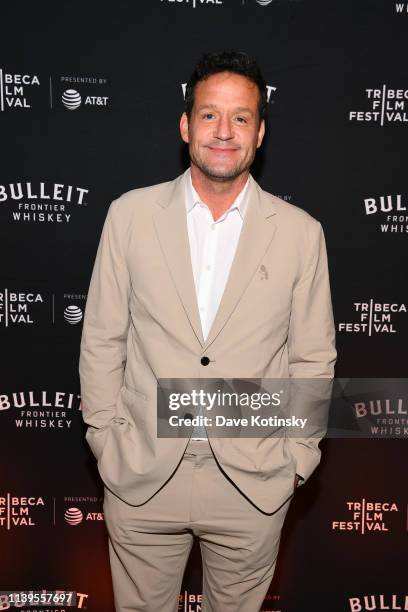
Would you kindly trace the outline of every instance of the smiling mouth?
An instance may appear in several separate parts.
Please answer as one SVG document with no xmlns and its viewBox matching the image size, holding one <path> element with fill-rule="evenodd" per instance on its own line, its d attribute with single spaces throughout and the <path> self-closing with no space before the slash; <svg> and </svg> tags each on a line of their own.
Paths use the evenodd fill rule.
<svg viewBox="0 0 408 612">
<path fill-rule="evenodd" d="M 225 154 L 232 153 L 238 150 L 237 148 L 229 148 L 211 147 L 212 146 L 208 147 L 210 150 L 216 153 Z"/>
</svg>

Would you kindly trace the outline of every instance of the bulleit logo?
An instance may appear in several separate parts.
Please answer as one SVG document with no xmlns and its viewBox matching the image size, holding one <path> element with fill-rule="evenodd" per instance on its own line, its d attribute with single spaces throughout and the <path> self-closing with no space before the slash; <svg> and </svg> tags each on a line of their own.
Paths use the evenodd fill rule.
<svg viewBox="0 0 408 612">
<path fill-rule="evenodd" d="M 13 421 L 16 429 L 46 429 L 51 430 L 72 429 L 73 418 L 77 418 L 81 410 L 81 398 L 80 394 L 73 392 L 41 390 L 31 391 L 19 391 L 8 393 L 0 393 L 0 414 L 8 414 Z"/>
<path fill-rule="evenodd" d="M 371 337 L 374 334 L 384 334 L 397 333 L 396 323 L 401 316 L 407 313 L 407 305 L 403 303 L 388 303 L 378 302 L 372 299 L 366 302 L 355 302 L 353 305 L 358 320 L 354 322 L 339 322 L 337 327 L 339 332 L 346 333 L 353 333 L 366 334 Z"/>
<path fill-rule="evenodd" d="M 365 89 L 365 94 L 369 106 L 369 110 L 353 110 L 349 111 L 349 120 L 353 122 L 367 122 L 376 123 L 382 126 L 387 123 L 403 123 L 408 122 L 408 115 L 405 109 L 408 98 L 408 89 L 397 89 L 389 88 L 384 84 L 381 88 L 369 89 Z"/>
<path fill-rule="evenodd" d="M 391 528 L 395 528 L 398 521 L 393 519 L 399 518 L 399 509 L 396 502 L 374 501 L 363 499 L 356 501 L 347 501 L 345 505 L 348 515 L 345 519 L 337 520 L 333 520 L 331 525 L 332 531 L 349 532 L 357 532 L 363 535 L 374 532 L 381 532 L 379 533 L 389 532 Z"/>
<path fill-rule="evenodd" d="M 19 496 L 8 492 L 4 494 L 0 493 L 0 528 L 7 530 L 20 527 L 28 528 L 37 526 L 41 520 L 45 518 L 46 504 L 43 497 L 31 496 Z"/>
<path fill-rule="evenodd" d="M 18 182 L 0 185 L 0 207 L 9 207 L 12 220 L 21 223 L 70 223 L 73 212 L 87 206 L 86 197 L 90 189 L 58 183 L 46 183 Z"/>
<path fill-rule="evenodd" d="M 390 612 L 408 610 L 408 595 L 390 594 L 371 594 L 369 595 L 362 595 L 350 597 L 348 601 L 350 612 L 378 612 L 386 610 Z"/>
<path fill-rule="evenodd" d="M 394 437 L 408 438 L 408 412 L 402 397 L 377 398 L 373 399 L 369 399 L 353 400 L 353 410 L 357 421 L 360 421 L 360 430 L 364 430 L 372 437 L 380 438 L 383 437 Z"/>
<path fill-rule="evenodd" d="M 374 219 L 379 220 L 379 230 L 383 233 L 408 233 L 408 219 L 407 208 L 403 202 L 402 194 L 384 195 L 372 197 L 368 197 L 364 199 L 364 209 L 367 216 L 375 215 Z"/>
</svg>

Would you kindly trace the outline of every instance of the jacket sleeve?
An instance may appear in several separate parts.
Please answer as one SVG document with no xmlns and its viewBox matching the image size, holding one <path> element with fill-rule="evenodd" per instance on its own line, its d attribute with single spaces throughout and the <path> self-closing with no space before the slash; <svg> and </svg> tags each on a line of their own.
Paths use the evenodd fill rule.
<svg viewBox="0 0 408 612">
<path fill-rule="evenodd" d="M 304 438 L 294 436 L 289 438 L 289 444 L 296 461 L 296 471 L 302 479 L 298 486 L 303 485 L 320 462 L 321 454 L 318 444 L 327 432 L 326 427 L 332 382 L 337 354 L 335 347 L 335 329 L 333 317 L 327 256 L 324 234 L 320 224 L 315 219 L 309 230 L 309 247 L 304 260 L 303 269 L 293 291 L 288 340 L 289 377 L 295 379 L 303 379 L 298 386 L 293 380 L 295 391 L 295 410 L 299 406 L 303 416 L 308 416 L 311 424 L 308 428 L 308 436 Z M 304 379 L 331 379 L 325 381 L 305 383 Z"/>
<path fill-rule="evenodd" d="M 110 206 L 104 224 L 93 268 L 86 304 L 80 348 L 79 370 L 81 389 L 82 417 L 91 428 L 103 428 L 109 424 L 115 416 L 115 406 L 119 392 L 122 387 L 126 360 L 126 348 L 130 317 L 129 309 L 130 280 L 124 252 L 125 237 L 121 228 L 125 226 L 119 215 L 118 200 L 114 200 Z"/>
</svg>

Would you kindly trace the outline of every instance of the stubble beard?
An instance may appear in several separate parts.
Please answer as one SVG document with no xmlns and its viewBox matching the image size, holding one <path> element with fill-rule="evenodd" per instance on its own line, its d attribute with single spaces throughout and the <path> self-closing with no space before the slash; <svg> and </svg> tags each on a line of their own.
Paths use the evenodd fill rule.
<svg viewBox="0 0 408 612">
<path fill-rule="evenodd" d="M 197 157 L 190 146 L 189 155 L 190 153 L 190 159 L 201 171 L 208 179 L 219 182 L 225 182 L 233 180 L 249 169 L 252 163 L 253 159 L 249 160 L 244 160 L 237 162 L 237 164 L 228 170 L 217 169 L 216 167 L 207 163 L 200 157 Z"/>
</svg>

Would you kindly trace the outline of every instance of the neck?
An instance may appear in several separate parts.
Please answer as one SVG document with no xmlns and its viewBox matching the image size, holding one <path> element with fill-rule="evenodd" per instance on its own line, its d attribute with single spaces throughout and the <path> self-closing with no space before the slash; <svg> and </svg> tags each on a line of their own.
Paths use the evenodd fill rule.
<svg viewBox="0 0 408 612">
<path fill-rule="evenodd" d="M 246 184 L 249 174 L 249 169 L 233 179 L 224 181 L 219 181 L 213 180 L 204 175 L 198 167 L 191 163 L 190 167 L 192 183 L 200 198 L 210 209 L 215 220 L 223 214 L 235 200 Z"/>
</svg>

